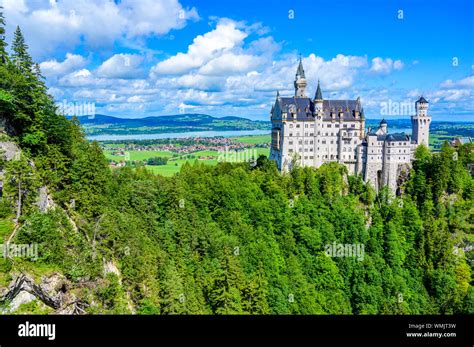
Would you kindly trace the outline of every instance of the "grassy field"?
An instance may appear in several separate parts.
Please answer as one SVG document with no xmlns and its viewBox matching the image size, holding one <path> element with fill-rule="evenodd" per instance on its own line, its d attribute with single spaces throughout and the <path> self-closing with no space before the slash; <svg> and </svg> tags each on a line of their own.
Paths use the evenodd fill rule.
<svg viewBox="0 0 474 347">
<path fill-rule="evenodd" d="M 187 160 L 179 159 L 176 160 L 170 160 L 166 165 L 152 166 L 150 165 L 146 166 L 147 169 L 157 174 L 168 177 L 173 175 L 179 172 L 183 164 L 187 162 L 191 163 L 191 164 L 195 162 L 200 163 L 207 165 L 217 165 L 217 159 L 204 160 L 190 159 Z"/>
<path fill-rule="evenodd" d="M 257 144 L 270 143 L 271 139 L 271 135 L 254 135 L 250 136 L 245 136 L 233 138 L 236 142 L 246 143 L 251 144 Z"/>
<path fill-rule="evenodd" d="M 173 153 L 169 151 L 156 151 L 152 150 L 146 151 L 128 151 L 127 156 L 113 155 L 111 151 L 107 149 L 110 145 L 108 145 L 104 151 L 107 158 L 118 162 L 129 160 L 131 161 L 146 160 L 153 157 L 165 157 L 169 158 L 167 165 L 153 166 L 145 166 L 154 173 L 166 176 L 171 176 L 179 172 L 182 165 L 186 162 L 194 163 L 195 162 L 202 163 L 206 165 L 217 165 L 220 152 L 213 150 L 206 150 L 190 153 L 194 158 L 187 159 L 173 158 L 172 159 Z M 254 136 L 246 136 L 234 138 L 234 141 L 251 144 L 256 144 L 267 143 L 271 140 L 269 135 L 256 135 Z M 269 156 L 269 148 L 251 148 L 246 150 L 246 154 L 239 153 L 235 156 L 238 158 L 247 158 L 248 155 L 252 155 L 255 153 L 257 157 L 261 155 Z M 233 150 L 225 154 L 229 156 L 228 158 L 232 158 Z M 199 160 L 198 157 L 208 157 L 211 159 Z"/>
<path fill-rule="evenodd" d="M 168 158 L 172 157 L 173 153 L 169 151 L 152 151 L 154 150 L 146 151 L 128 151 L 129 157 L 117 155 L 113 155 L 110 151 L 106 150 L 105 152 L 107 159 L 118 161 L 130 160 L 134 161 L 135 160 L 146 160 L 153 157 L 168 157 Z"/>
</svg>

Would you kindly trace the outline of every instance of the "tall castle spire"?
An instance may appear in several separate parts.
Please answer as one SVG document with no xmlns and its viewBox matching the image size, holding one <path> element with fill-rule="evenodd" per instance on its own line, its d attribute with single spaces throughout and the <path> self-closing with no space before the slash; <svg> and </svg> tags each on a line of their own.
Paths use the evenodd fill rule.
<svg viewBox="0 0 474 347">
<path fill-rule="evenodd" d="M 299 63 L 295 77 L 294 88 L 295 86 L 295 96 L 300 97 L 306 97 L 305 92 L 305 91 L 307 84 L 305 77 L 304 69 L 303 68 L 301 56 L 299 62 Z"/>
<path fill-rule="evenodd" d="M 299 63 L 296 74 L 296 78 L 298 78 L 299 77 L 304 79 L 305 77 L 304 69 L 303 68 L 301 56 L 299 62 Z"/>
<path fill-rule="evenodd" d="M 315 104 L 315 111 L 318 112 L 322 111 L 323 109 L 323 100 L 322 93 L 320 85 L 320 81 L 318 79 L 318 84 L 317 89 L 315 95 L 314 106 Z"/>
<path fill-rule="evenodd" d="M 316 92 L 315 96 L 315 100 L 323 100 L 322 94 L 320 86 L 320 82 L 318 79 L 318 83 Z"/>
</svg>

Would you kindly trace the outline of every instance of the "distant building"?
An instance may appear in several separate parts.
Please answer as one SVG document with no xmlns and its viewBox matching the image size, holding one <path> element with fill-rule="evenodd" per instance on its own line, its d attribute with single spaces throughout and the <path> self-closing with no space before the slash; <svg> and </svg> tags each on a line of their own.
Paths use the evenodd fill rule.
<svg viewBox="0 0 474 347">
<path fill-rule="evenodd" d="M 359 98 L 355 100 L 324 100 L 319 81 L 314 98 L 306 97 L 307 83 L 301 59 L 300 60 L 294 81 L 295 95 L 290 97 L 283 97 L 277 92 L 276 100 L 271 110 L 271 118 L 272 126 L 270 159 L 275 161 L 280 172 L 287 172 L 295 165 L 318 167 L 327 162 L 336 162 L 346 165 L 350 174 L 361 174 L 366 182 L 370 182 L 376 190 L 387 185 L 396 192 L 400 177 L 409 170 L 415 149 L 420 144 L 429 145 L 429 130 L 431 118 L 428 114 L 428 102 L 421 96 L 415 104 L 417 113 L 411 117 L 412 136 L 401 133 L 389 133 L 387 121 L 382 120 L 377 129 L 365 130 L 365 114 Z"/>
</svg>

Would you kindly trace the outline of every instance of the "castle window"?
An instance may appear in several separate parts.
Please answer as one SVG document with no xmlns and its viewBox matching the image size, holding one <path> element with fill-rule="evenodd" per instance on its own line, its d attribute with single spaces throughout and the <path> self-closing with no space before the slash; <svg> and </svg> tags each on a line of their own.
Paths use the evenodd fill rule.
<svg viewBox="0 0 474 347">
<path fill-rule="evenodd" d="M 310 144 L 313 144 L 315 142 L 312 140 L 310 140 Z"/>
<path fill-rule="evenodd" d="M 335 127 L 338 128 L 339 128 L 339 124 L 335 124 Z"/>
<path fill-rule="evenodd" d="M 314 136 L 314 133 L 310 133 L 310 136 Z"/>
<path fill-rule="evenodd" d="M 289 134 L 290 138 L 292 135 L 291 131 Z"/>
<path fill-rule="evenodd" d="M 314 156 L 311 156 L 308 158 L 313 159 L 314 159 Z"/>
<path fill-rule="evenodd" d="M 353 124 L 352 123 L 351 128 L 355 128 L 355 124 Z"/>
<path fill-rule="evenodd" d="M 305 124 L 305 128 L 308 128 L 308 124 Z"/>
<path fill-rule="evenodd" d="M 313 128 L 314 128 L 314 124 L 310 124 L 310 127 Z"/>
<path fill-rule="evenodd" d="M 296 128 L 300 128 L 300 124 L 298 124 L 297 123 Z"/>
<path fill-rule="evenodd" d="M 347 128 L 347 124 L 344 124 L 343 127 L 346 128 Z"/>
<path fill-rule="evenodd" d="M 290 123 L 289 128 L 293 128 L 293 124 L 291 124 Z"/>
<path fill-rule="evenodd" d="M 289 141 L 289 145 L 293 145 L 293 141 Z"/>
<path fill-rule="evenodd" d="M 322 144 L 326 144 L 326 140 L 322 140 Z"/>
<path fill-rule="evenodd" d="M 294 150 L 290 148 L 289 151 L 289 153 L 292 153 L 293 151 Z"/>
<path fill-rule="evenodd" d="M 332 140 L 329 142 L 332 144 L 335 142 Z"/>
<path fill-rule="evenodd" d="M 347 156 L 350 158 L 348 159 L 351 159 L 351 155 Z"/>
<path fill-rule="evenodd" d="M 331 128 L 333 126 L 330 124 L 328 124 L 328 128 Z"/>
</svg>

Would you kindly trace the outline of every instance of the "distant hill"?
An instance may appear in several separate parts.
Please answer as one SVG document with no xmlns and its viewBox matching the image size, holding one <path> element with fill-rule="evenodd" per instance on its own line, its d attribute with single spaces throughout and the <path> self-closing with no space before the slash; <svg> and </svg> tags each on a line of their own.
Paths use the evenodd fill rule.
<svg viewBox="0 0 474 347">
<path fill-rule="evenodd" d="M 245 118 L 232 116 L 219 118 L 204 114 L 191 114 L 187 113 L 183 114 L 138 118 L 120 118 L 99 114 L 92 116 L 85 116 L 77 117 L 83 126 L 87 135 L 120 134 L 141 134 L 154 133 L 177 132 L 200 131 L 224 131 L 247 130 L 270 130 L 270 121 L 253 121 Z"/>
<path fill-rule="evenodd" d="M 121 118 L 99 114 L 92 116 L 83 116 L 77 117 L 82 125 L 91 124 L 97 125 L 112 124 L 117 124 L 128 125 L 132 127 L 143 126 L 160 126 L 167 125 L 186 126 L 199 124 L 200 125 L 210 124 L 224 121 L 241 122 L 245 124 L 254 124 L 259 126 L 263 124 L 269 126 L 271 122 L 265 121 L 253 121 L 245 118 L 232 116 L 219 118 L 204 114 L 186 114 L 182 114 L 162 116 L 158 116 L 139 118 Z"/>
</svg>

